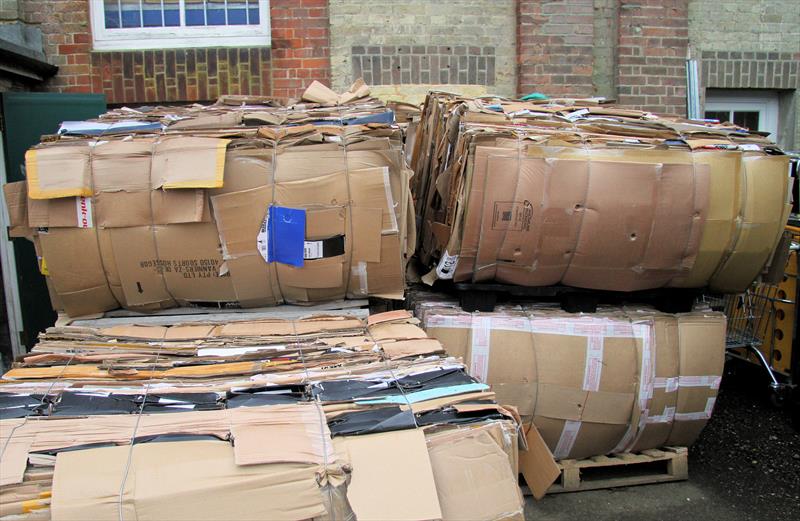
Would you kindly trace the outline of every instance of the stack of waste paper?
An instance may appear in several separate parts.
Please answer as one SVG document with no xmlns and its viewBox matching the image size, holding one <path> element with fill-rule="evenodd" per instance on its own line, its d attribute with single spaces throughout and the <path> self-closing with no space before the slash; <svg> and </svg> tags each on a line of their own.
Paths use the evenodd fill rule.
<svg viewBox="0 0 800 521">
<path fill-rule="evenodd" d="M 70 325 L 49 328 L 32 352 L 19 359 L 0 381 L 0 497 L 3 503 L 2 520 L 171 519 L 345 519 L 522 519 L 522 502 L 517 480 L 518 417 L 515 410 L 498 405 L 488 386 L 470 377 L 458 359 L 443 356 L 442 344 L 426 336 L 407 311 L 397 311 L 361 319 L 351 316 L 314 316 L 303 319 L 104 326 Z"/>
<path fill-rule="evenodd" d="M 433 91 L 428 95 L 415 139 L 413 188 L 420 231 L 418 254 L 427 273 L 424 280 L 451 279 L 457 282 L 496 282 L 525 286 L 565 285 L 595 290 L 634 291 L 666 287 L 689 288 L 709 287 L 716 292 L 742 292 L 762 271 L 779 241 L 791 207 L 788 171 L 789 159 L 765 134 L 732 125 L 683 119 L 605 105 L 598 100 L 533 100 L 528 102 L 489 98 L 470 99 Z"/>
<path fill-rule="evenodd" d="M 667 445 L 687 446 L 693 443 L 711 416 L 721 380 L 725 354 L 725 315 L 708 310 L 670 315 L 646 308 L 601 307 L 597 313 L 568 313 L 551 304 L 510 304 L 497 307 L 494 312 L 465 312 L 455 302 L 430 294 L 421 293 L 412 299 L 416 315 L 429 335 L 440 341 L 449 354 L 463 358 L 472 376 L 491 385 L 499 402 L 516 406 L 525 427 L 534 425 L 557 459 L 577 459 L 614 453 L 635 452 Z"/>
<path fill-rule="evenodd" d="M 303 303 L 369 296 L 403 298 L 405 265 L 416 241 L 409 185 L 410 174 L 403 157 L 402 132 L 394 122 L 394 113 L 378 100 L 368 97 L 369 87 L 358 81 L 347 94 L 338 95 L 316 82 L 307 89 L 303 103 L 279 108 L 272 101 L 247 97 L 227 97 L 210 106 L 116 109 L 93 121 L 63 123 L 58 135 L 49 136 L 26 153 L 26 181 L 5 185 L 12 235 L 27 237 L 35 243 L 41 271 L 46 277 L 54 308 L 75 317 L 123 307 L 145 311 L 184 305 L 235 307 L 271 306 L 283 302 Z"/>
</svg>

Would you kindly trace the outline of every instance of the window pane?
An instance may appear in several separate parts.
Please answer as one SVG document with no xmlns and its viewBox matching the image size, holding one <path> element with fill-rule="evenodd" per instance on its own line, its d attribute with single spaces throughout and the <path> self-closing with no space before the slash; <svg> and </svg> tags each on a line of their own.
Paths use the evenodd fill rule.
<svg viewBox="0 0 800 521">
<path fill-rule="evenodd" d="M 248 23 L 252 25 L 258 25 L 260 22 L 259 15 L 259 11 L 258 0 L 248 0 Z"/>
<path fill-rule="evenodd" d="M 163 0 L 164 8 L 164 25 L 170 27 L 175 27 L 180 26 L 180 9 L 179 0 Z"/>
<path fill-rule="evenodd" d="M 210 26 L 215 25 L 226 25 L 225 0 L 206 0 L 206 13 L 207 17 L 206 24 Z"/>
<path fill-rule="evenodd" d="M 141 12 L 141 5 L 140 0 L 121 0 L 122 9 L 121 24 L 121 28 L 142 27 Z"/>
<path fill-rule="evenodd" d="M 759 126 L 759 117 L 760 115 L 758 111 L 736 111 L 733 115 L 733 122 L 738 125 L 751 130 L 758 130 Z"/>
<path fill-rule="evenodd" d="M 120 27 L 120 13 L 118 0 L 104 0 L 104 9 L 105 29 L 115 29 Z"/>
<path fill-rule="evenodd" d="M 247 1 L 240 1 L 228 0 L 228 25 L 247 25 Z"/>
<path fill-rule="evenodd" d="M 715 119 L 723 123 L 727 122 L 730 118 L 730 113 L 727 111 L 705 111 L 705 119 Z"/>
<path fill-rule="evenodd" d="M 160 0 L 143 0 L 142 10 L 143 24 L 146 27 L 158 27 L 163 26 L 161 2 Z"/>
<path fill-rule="evenodd" d="M 205 4 L 204 0 L 185 0 L 185 18 L 187 26 L 191 26 L 206 25 L 205 18 Z"/>
</svg>

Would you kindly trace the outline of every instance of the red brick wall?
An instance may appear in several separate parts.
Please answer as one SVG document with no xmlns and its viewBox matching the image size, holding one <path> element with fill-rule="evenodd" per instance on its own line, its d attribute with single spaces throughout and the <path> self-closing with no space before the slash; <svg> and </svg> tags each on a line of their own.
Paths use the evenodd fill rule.
<svg viewBox="0 0 800 521">
<path fill-rule="evenodd" d="M 518 0 L 518 93 L 523 95 L 533 91 L 543 92 L 551 96 L 591 96 L 593 92 L 592 76 L 593 14 L 593 0 L 563 0 L 544 2 L 537 0 Z"/>
<path fill-rule="evenodd" d="M 306 86 L 313 80 L 318 80 L 330 86 L 331 75 L 328 4 L 328 0 L 271 0 L 271 8 L 273 68 L 272 79 L 273 96 L 280 98 L 295 98 L 300 96 Z"/>
<path fill-rule="evenodd" d="M 20 0 L 23 16 L 27 22 L 40 25 L 43 33 L 45 52 L 50 62 L 59 66 L 59 73 L 44 85 L 45 90 L 65 92 L 92 92 L 105 94 L 109 103 L 138 103 L 215 100 L 221 94 L 270 95 L 281 98 L 299 96 L 305 86 L 314 78 L 329 84 L 330 71 L 327 0 L 271 0 L 272 47 L 244 48 L 211 48 L 100 52 L 93 52 L 88 4 L 87 0 Z"/>
<path fill-rule="evenodd" d="M 685 63 L 688 45 L 688 0 L 621 0 L 619 17 L 618 80 L 619 102 L 625 105 L 652 111 L 686 115 Z"/>
</svg>

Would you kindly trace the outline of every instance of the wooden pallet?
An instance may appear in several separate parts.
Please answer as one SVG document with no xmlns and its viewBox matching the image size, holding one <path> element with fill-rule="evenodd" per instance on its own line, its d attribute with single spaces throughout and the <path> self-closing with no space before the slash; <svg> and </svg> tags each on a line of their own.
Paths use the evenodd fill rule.
<svg viewBox="0 0 800 521">
<path fill-rule="evenodd" d="M 548 490 L 547 494 L 601 489 L 686 480 L 688 476 L 688 449 L 684 447 L 664 447 L 660 449 L 651 449 L 636 453 L 621 454 L 610 456 L 599 456 L 582 460 L 562 460 L 557 462 L 561 473 L 560 477 Z M 528 494 L 527 487 L 524 487 L 525 493 Z"/>
</svg>

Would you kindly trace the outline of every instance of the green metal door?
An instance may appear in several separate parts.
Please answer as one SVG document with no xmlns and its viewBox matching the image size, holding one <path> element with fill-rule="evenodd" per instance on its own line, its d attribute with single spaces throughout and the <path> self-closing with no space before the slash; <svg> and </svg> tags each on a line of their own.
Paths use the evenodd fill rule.
<svg viewBox="0 0 800 521">
<path fill-rule="evenodd" d="M 55 133 L 62 121 L 94 118 L 106 111 L 105 95 L 19 92 L 5 92 L 0 99 L 2 103 L 3 139 L 6 173 L 8 182 L 24 179 L 22 167 L 26 150 L 39 142 L 42 135 Z M 29 349 L 36 342 L 37 333 L 54 324 L 55 314 L 52 310 L 44 278 L 39 272 L 33 244 L 24 239 L 14 239 L 23 330 L 20 335 L 20 342 Z"/>
</svg>

